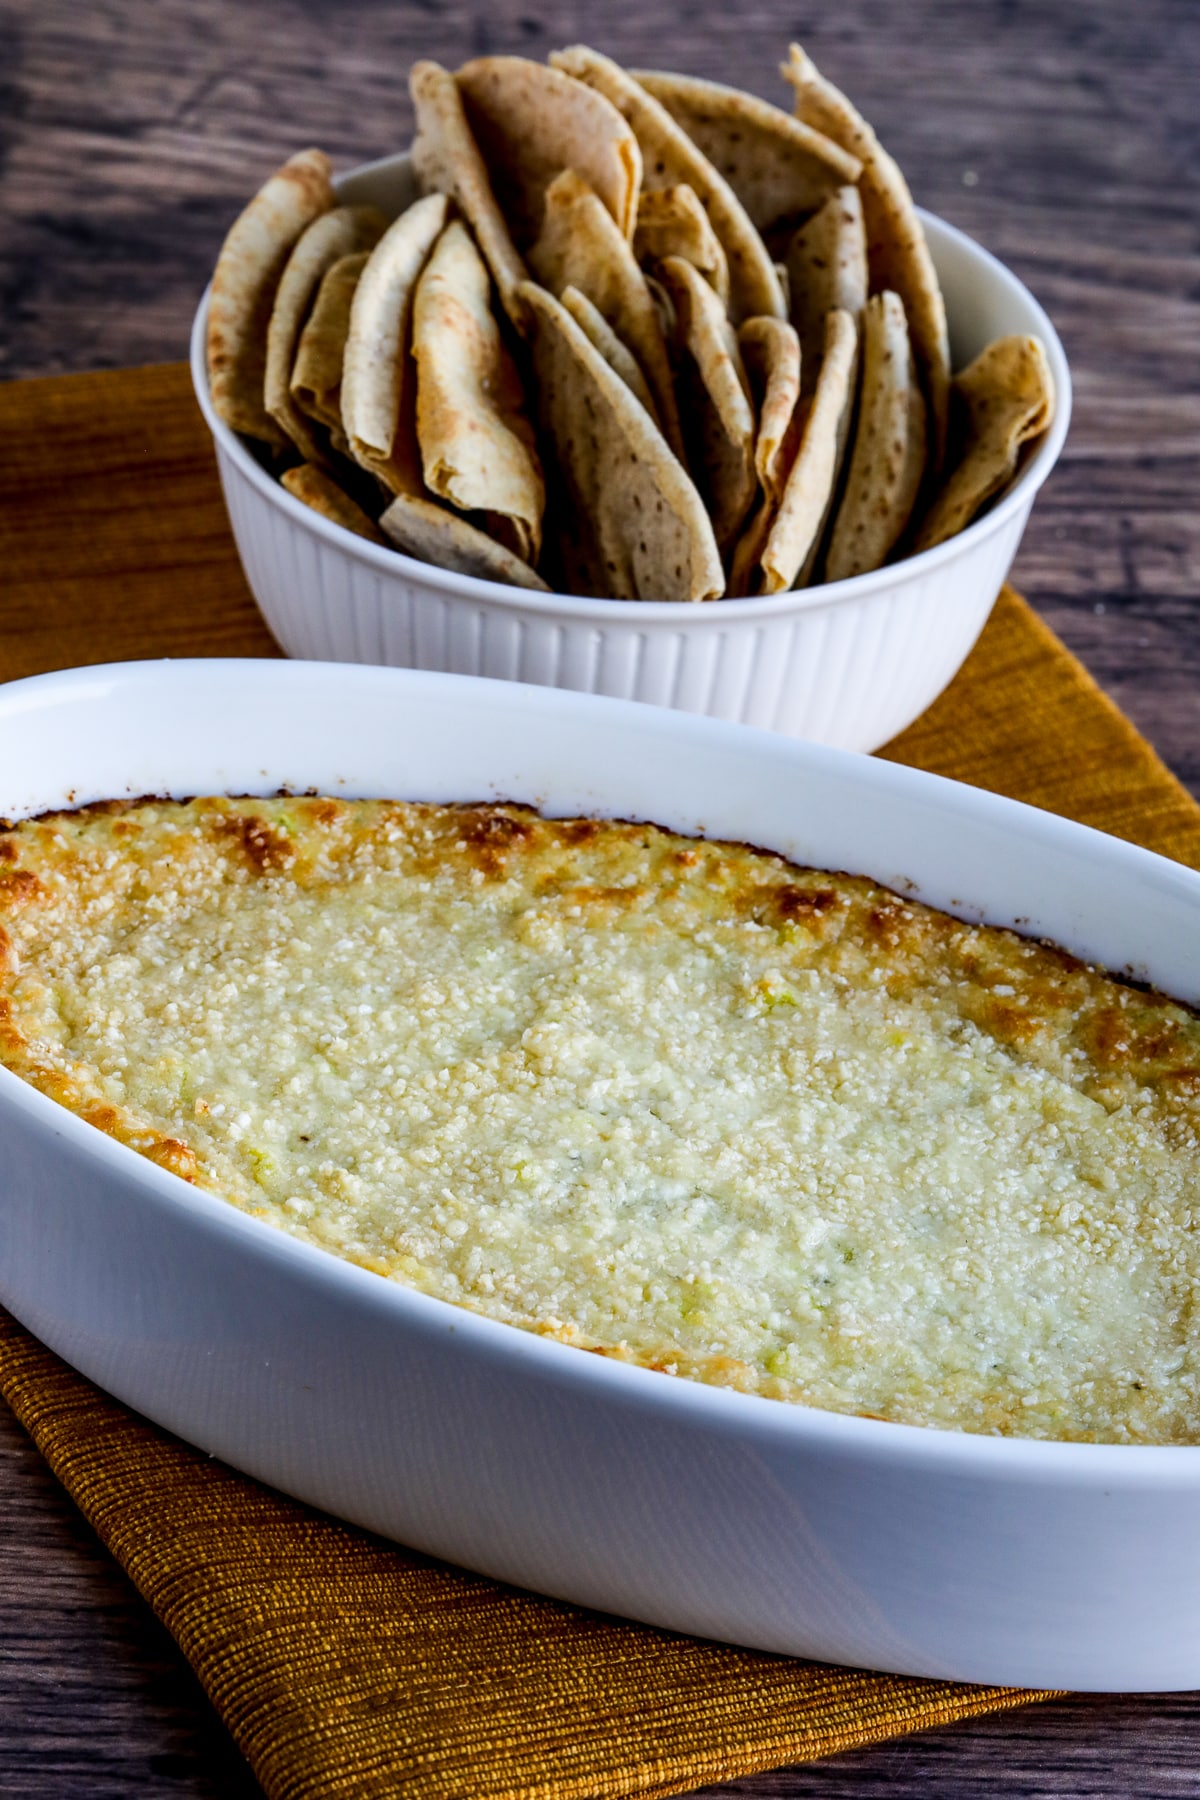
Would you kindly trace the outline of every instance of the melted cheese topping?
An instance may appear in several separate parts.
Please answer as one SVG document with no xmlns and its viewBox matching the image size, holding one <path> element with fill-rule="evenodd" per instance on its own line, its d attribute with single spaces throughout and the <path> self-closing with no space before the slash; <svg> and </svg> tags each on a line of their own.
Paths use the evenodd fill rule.
<svg viewBox="0 0 1200 1800">
<path fill-rule="evenodd" d="M 248 1211 L 406 1284 L 508 1322 L 669 1371 L 829 1408 L 930 1425 L 1048 1437 L 1167 1443 L 1200 1439 L 1193 1309 L 1200 1027 L 1191 1013 L 1006 932 L 964 925 L 857 879 L 797 870 L 772 855 L 629 825 L 546 821 L 520 811 L 281 799 L 93 809 L 21 825 L 0 840 L 0 1059 L 99 1126 Z"/>
</svg>

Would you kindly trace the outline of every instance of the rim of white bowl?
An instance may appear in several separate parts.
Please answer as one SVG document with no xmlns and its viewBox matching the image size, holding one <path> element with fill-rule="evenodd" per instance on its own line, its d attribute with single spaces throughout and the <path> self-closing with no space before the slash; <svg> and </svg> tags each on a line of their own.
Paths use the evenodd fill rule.
<svg viewBox="0 0 1200 1800">
<path fill-rule="evenodd" d="M 396 548 L 376 545 L 326 518 L 293 496 L 259 462 L 212 406 L 207 373 L 206 338 L 210 283 L 203 292 L 193 322 L 190 346 L 191 377 L 198 404 L 216 444 L 262 497 L 315 536 L 380 572 L 403 575 L 463 597 L 526 612 L 568 615 L 582 622 L 673 623 L 711 621 L 714 627 L 843 605 L 886 591 L 913 575 L 923 575 L 964 556 L 1004 527 L 1013 514 L 1031 503 L 1058 460 L 1070 424 L 1072 389 L 1068 360 L 1057 332 L 1038 301 L 1013 272 L 967 234 L 936 216 L 917 208 L 925 228 L 966 253 L 993 284 L 1029 310 L 1048 357 L 1055 390 L 1055 409 L 1050 428 L 1006 491 L 983 516 L 940 545 L 859 576 L 783 593 L 700 604 L 671 601 L 610 599 L 541 592 L 461 574 L 413 558 Z M 334 186 L 406 164 L 406 152 L 348 170 Z"/>
</svg>

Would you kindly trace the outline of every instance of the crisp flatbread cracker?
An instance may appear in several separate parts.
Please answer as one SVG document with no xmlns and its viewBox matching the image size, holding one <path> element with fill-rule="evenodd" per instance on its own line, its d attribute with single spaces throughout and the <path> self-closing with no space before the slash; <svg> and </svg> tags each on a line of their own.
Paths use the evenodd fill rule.
<svg viewBox="0 0 1200 1800">
<path fill-rule="evenodd" d="M 864 313 L 861 397 L 845 492 L 836 519 L 826 562 L 825 579 L 832 582 L 880 568 L 906 528 L 917 498 L 926 464 L 926 411 L 914 363 L 903 303 L 895 293 L 885 292 L 870 298 Z"/>
<path fill-rule="evenodd" d="M 333 480 L 321 468 L 305 463 L 285 471 L 279 479 L 287 491 L 329 521 L 378 545 L 386 545 L 388 541 L 363 509 Z"/>
<path fill-rule="evenodd" d="M 333 205 L 330 159 L 320 150 L 308 149 L 295 155 L 265 183 L 230 228 L 219 255 L 210 291 L 207 326 L 207 364 L 211 399 L 217 414 L 235 430 L 282 448 L 287 438 L 266 410 L 263 397 L 268 327 L 276 291 L 291 249 L 305 228 Z"/>
<path fill-rule="evenodd" d="M 525 249 L 539 234 L 546 188 L 564 169 L 574 169 L 600 198 L 626 239 L 632 239 L 642 178 L 642 158 L 637 139 L 627 121 L 601 93 L 545 64 L 514 56 L 487 56 L 467 63 L 455 73 L 470 126 L 490 174 L 496 196 L 517 245 Z"/>
<path fill-rule="evenodd" d="M 556 178 L 546 191 L 542 232 L 528 253 L 529 266 L 542 284 L 558 297 L 571 285 L 588 298 L 637 360 L 654 397 L 656 412 L 673 451 L 683 460 L 683 442 L 672 374 L 659 318 L 644 277 L 630 245 L 596 195 L 576 172 L 568 169 Z"/>
<path fill-rule="evenodd" d="M 933 502 L 916 539 L 914 551 L 925 550 L 957 534 L 1014 475 L 1022 446 L 1048 429 L 1054 410 L 1053 378 L 1040 340 L 1027 336 L 1007 336 L 991 343 L 954 379 L 952 413 L 961 412 L 963 420 L 961 453 L 943 488 Z"/>
<path fill-rule="evenodd" d="M 791 467 L 785 491 L 761 556 L 762 592 L 773 593 L 807 585 L 816 566 L 823 535 L 836 498 L 854 411 L 859 332 L 850 314 L 837 309 L 826 316 L 824 346 L 816 389 L 809 400 L 801 400 L 802 425 L 798 450 Z"/>
<path fill-rule="evenodd" d="M 506 311 L 519 324 L 513 309 L 515 288 L 528 275 L 493 192 L 490 177 L 467 120 L 461 93 L 453 75 L 433 61 L 420 61 L 412 66 L 409 85 L 418 129 L 411 151 L 414 170 L 424 192 L 451 195 L 469 222 L 495 282 Z"/>
<path fill-rule="evenodd" d="M 353 298 L 343 366 L 341 408 L 344 431 L 354 458 L 393 493 L 424 493 L 415 435 L 416 373 L 408 356 L 414 291 L 421 272 L 445 224 L 449 202 L 444 194 L 433 194 L 415 202 L 389 228 L 373 252 L 361 276 Z"/>
<path fill-rule="evenodd" d="M 328 467 L 328 456 L 307 415 L 295 403 L 290 386 L 298 339 L 311 310 L 323 275 L 341 258 L 374 247 L 386 228 L 387 220 L 375 207 L 337 207 L 319 217 L 304 231 L 291 252 L 277 288 L 268 330 L 263 398 L 269 415 L 308 461 Z"/>
<path fill-rule="evenodd" d="M 754 448 L 754 464 L 760 487 L 770 500 L 779 503 L 795 451 L 799 427 L 796 411 L 801 389 L 801 350 L 798 336 L 791 324 L 771 318 L 758 318 L 746 321 L 738 331 L 738 344 L 756 402 L 758 422 Z"/>
<path fill-rule="evenodd" d="M 364 251 L 342 257 L 327 270 L 321 280 L 312 309 L 299 337 L 290 378 L 290 391 L 297 408 L 341 439 L 341 445 L 349 454 L 343 430 L 340 398 L 344 356 L 354 294 L 370 254 Z"/>
<path fill-rule="evenodd" d="M 658 265 L 660 276 L 668 288 L 678 316 L 679 388 L 686 434 L 698 483 L 712 520 L 717 543 L 723 554 L 731 549 L 754 501 L 757 485 L 754 457 L 755 419 L 749 384 L 735 334 L 716 295 L 691 262 L 669 256 Z"/>
<path fill-rule="evenodd" d="M 457 573 L 537 591 L 549 592 L 546 582 L 523 560 L 458 514 L 432 500 L 410 495 L 398 495 L 381 515 L 380 522 L 389 542 L 417 559 Z"/>
<path fill-rule="evenodd" d="M 706 278 L 725 306 L 729 300 L 729 270 L 726 255 L 703 207 L 688 184 L 682 183 L 672 187 L 643 191 L 639 201 L 634 240 L 635 254 L 641 264 L 652 264 L 669 255 L 680 256 L 693 263 Z"/>
<path fill-rule="evenodd" d="M 758 231 L 765 235 L 814 211 L 837 188 L 857 181 L 862 170 L 860 160 L 821 132 L 762 99 L 713 81 L 668 72 L 633 70 L 633 77 L 667 110 L 729 184 Z"/>
<path fill-rule="evenodd" d="M 654 275 L 646 273 L 646 287 L 650 294 L 665 342 L 669 345 L 675 341 L 678 328 L 678 321 L 673 302 L 662 282 Z"/>
<path fill-rule="evenodd" d="M 760 563 L 799 443 L 802 414 L 799 406 L 801 363 L 798 337 L 793 327 L 781 320 L 762 318 L 746 321 L 736 335 L 754 397 L 758 420 L 753 460 L 758 482 L 758 499 L 734 546 L 730 564 L 728 591 L 732 597 L 743 597 L 757 587 Z"/>
<path fill-rule="evenodd" d="M 563 305 L 591 342 L 639 401 L 643 404 L 654 422 L 661 427 L 653 397 L 640 366 L 635 358 L 590 300 L 575 287 L 567 286 L 559 297 Z"/>
<path fill-rule="evenodd" d="M 871 292 L 890 290 L 900 295 L 908 318 L 914 354 L 929 407 L 933 473 L 940 467 L 946 440 L 950 375 L 949 343 L 944 304 L 930 253 L 904 176 L 862 116 L 835 86 L 822 77 L 806 53 L 794 43 L 782 72 L 794 88 L 796 115 L 858 157 L 863 166 L 859 185 L 866 231 Z"/>
<path fill-rule="evenodd" d="M 793 236 L 787 254 L 792 322 L 800 335 L 802 362 L 802 390 L 810 394 L 815 387 L 824 345 L 826 315 L 835 308 L 847 312 L 859 324 L 868 296 L 867 248 L 861 200 L 857 187 L 840 188 Z"/>
<path fill-rule="evenodd" d="M 733 190 L 691 138 L 652 95 L 616 63 L 583 45 L 551 54 L 550 64 L 603 93 L 629 122 L 638 139 L 643 155 L 643 187 L 652 190 L 687 183 L 705 210 L 727 256 L 730 276 L 730 311 L 735 323 L 758 314 L 786 317 L 786 307 L 771 255 Z"/>
<path fill-rule="evenodd" d="M 532 427 L 525 415 L 522 382 L 491 310 L 491 287 L 488 271 L 465 224 L 455 219 L 443 230 L 416 285 L 413 304 L 412 355 L 417 371 L 416 425 L 425 485 L 431 493 L 466 513 L 482 514 L 489 533 L 531 565 L 540 555 L 545 490 Z"/>
<path fill-rule="evenodd" d="M 711 524 L 698 492 L 654 423 L 557 299 L 530 282 L 520 294 L 530 322 L 531 346 L 543 431 L 554 450 L 565 506 L 561 541 L 582 593 L 615 598 L 698 601 L 718 598 L 724 590 L 724 576 Z"/>
<path fill-rule="evenodd" d="M 761 561 L 778 509 L 777 505 L 760 491 L 756 505 L 734 546 L 729 562 L 727 598 L 743 598 L 757 595 L 761 585 Z"/>
</svg>

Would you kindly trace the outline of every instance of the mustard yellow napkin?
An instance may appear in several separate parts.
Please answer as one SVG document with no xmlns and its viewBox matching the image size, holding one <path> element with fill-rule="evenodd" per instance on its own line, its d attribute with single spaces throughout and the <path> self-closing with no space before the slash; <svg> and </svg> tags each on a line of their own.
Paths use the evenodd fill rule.
<svg viewBox="0 0 1200 1800">
<path fill-rule="evenodd" d="M 872 1675 L 738 1651 L 599 1617 L 439 1565 L 309 1511 L 197 1454 L 106 1398 L 0 1313 L 0 1389 L 86 1517 L 181 1646 L 272 1800 L 354 1800 L 403 1794 L 407 1800 L 519 1800 L 670 1794 L 1035 1699 L 1035 1694 Z M 223 519 L 210 454 L 177 368 L 25 384 L 0 392 L 0 422 L 20 473 L 20 510 L 0 468 L 0 549 L 12 580 L 0 610 L 0 676 L 124 655 L 271 653 L 245 590 Z M 942 700 L 884 753 L 1070 815 L 1200 868 L 1200 810 L 1074 660 L 1016 596 L 1006 591 L 968 664 Z M 110 496 L 76 539 L 60 500 L 84 473 Z"/>
<path fill-rule="evenodd" d="M 1024 1694 L 876 1676 L 742 1652 L 629 1625 L 537 1598 L 417 1557 L 292 1503 L 178 1443 L 107 1399 L 0 1313 L 0 1388 L 61 1482 L 180 1645 L 271 1800 L 477 1800 L 662 1795 L 1021 1702 Z"/>
</svg>

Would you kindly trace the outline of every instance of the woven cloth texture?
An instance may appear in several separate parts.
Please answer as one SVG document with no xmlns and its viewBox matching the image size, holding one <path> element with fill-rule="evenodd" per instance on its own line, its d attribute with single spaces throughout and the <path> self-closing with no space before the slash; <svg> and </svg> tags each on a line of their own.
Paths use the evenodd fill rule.
<svg viewBox="0 0 1200 1800">
<path fill-rule="evenodd" d="M 835 1669 L 688 1640 L 533 1597 L 427 1560 L 307 1510 L 200 1455 L 108 1399 L 0 1313 L 0 1389 L 88 1520 L 181 1646 L 271 1800 L 355 1800 L 399 1794 L 417 1800 L 551 1800 L 668 1795 L 1038 1698 L 1026 1691 L 970 1687 Z M 1200 810 L 1124 718 L 1019 597 L 1006 589 L 965 668 L 932 710 L 882 753 L 1065 814 L 1200 868 Z M 189 505 L 190 652 L 262 653 L 261 625 L 248 610 L 221 520 L 211 460 L 192 416 L 176 408 L 183 377 L 173 370 L 140 372 L 141 385 L 122 388 L 125 434 L 155 425 L 167 473 Z M 93 536 L 87 563 L 51 596 L 64 662 L 102 661 L 114 608 L 95 587 L 105 570 Z M 123 655 L 177 650 L 148 581 L 120 614 Z M 167 557 L 150 516 L 153 498 L 139 466 L 110 529 L 141 534 L 150 552 Z M 72 406 L 117 391 L 91 378 L 43 387 L 40 409 L 68 427 Z M 222 624 L 204 639 L 203 594 L 207 579 Z M 0 674 L 25 672 L 24 653 L 6 661 L 0 618 Z M 33 616 L 21 641 L 47 667 Z M 27 513 L 17 558 L 33 579 Z M 115 457 L 113 433 L 89 454 Z"/>
</svg>

